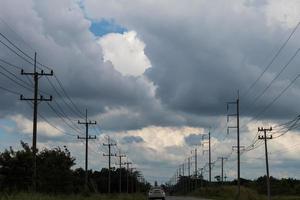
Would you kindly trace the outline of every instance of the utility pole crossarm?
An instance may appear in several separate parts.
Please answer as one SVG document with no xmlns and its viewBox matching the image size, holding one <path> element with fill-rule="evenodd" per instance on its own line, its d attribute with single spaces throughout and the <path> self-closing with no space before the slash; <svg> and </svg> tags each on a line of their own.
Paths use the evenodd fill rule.
<svg viewBox="0 0 300 200">
<path fill-rule="evenodd" d="M 30 75 L 35 76 L 33 75 L 44 76 L 53 76 L 54 74 L 52 69 L 50 72 L 51 73 L 45 73 L 42 69 L 40 73 L 35 70 L 35 72 L 24 72 L 23 68 L 21 71 L 21 75 Z"/>
<path fill-rule="evenodd" d="M 117 157 L 117 154 L 103 154 L 103 156 L 107 157 L 111 156 L 109 157 Z"/>
<path fill-rule="evenodd" d="M 92 122 L 93 121 L 86 122 L 82 122 L 78 120 L 78 124 L 82 124 L 95 125 L 97 124 L 96 121 Z"/>
<path fill-rule="evenodd" d="M 40 98 L 34 99 L 36 98 L 24 98 L 24 96 L 22 95 L 20 95 L 20 100 L 31 101 L 36 101 L 34 100 L 41 101 L 52 101 L 53 97 L 51 96 L 48 98 L 44 98 L 44 96 L 40 95 Z"/>
<path fill-rule="evenodd" d="M 77 139 L 97 139 L 97 136 L 93 135 L 95 136 L 90 136 L 89 134 L 88 138 L 85 137 L 77 136 Z"/>
</svg>

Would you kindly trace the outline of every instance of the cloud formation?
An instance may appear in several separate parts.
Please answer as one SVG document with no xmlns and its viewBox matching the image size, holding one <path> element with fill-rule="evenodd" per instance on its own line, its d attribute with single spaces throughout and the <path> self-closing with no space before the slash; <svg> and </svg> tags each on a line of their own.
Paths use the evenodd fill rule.
<svg viewBox="0 0 300 200">
<path fill-rule="evenodd" d="M 295 58 L 288 67 L 256 103 L 252 103 L 282 68 L 300 44 L 299 29 L 273 64 L 246 97 L 244 93 L 263 70 L 274 54 L 298 22 L 300 6 L 299 1 L 268 0 L 264 1 L 249 0 L 215 1 L 190 0 L 186 1 L 172 0 L 162 1 L 142 0 L 121 1 L 113 0 L 86 0 L 79 3 L 68 0 L 41 1 L 35 0 L 7 0 L 2 2 L 0 9 L 0 16 L 7 24 L 0 20 L 0 31 L 7 36 L 31 56 L 37 51 L 38 61 L 52 68 L 69 95 L 82 113 L 87 107 L 90 120 L 98 120 L 101 131 L 114 137 L 150 179 L 155 168 L 157 175 L 165 180 L 172 170 L 190 154 L 192 142 L 199 140 L 200 135 L 208 132 L 208 128 L 212 126 L 213 159 L 231 152 L 231 146 L 235 144 L 235 134 L 226 135 L 226 102 L 235 99 L 238 88 L 241 95 L 241 105 L 242 143 L 247 146 L 256 136 L 257 126 L 277 124 L 285 121 L 298 114 L 299 82 L 295 82 L 273 106 L 256 122 L 248 121 L 273 100 L 291 81 L 298 73 L 299 56 Z M 78 159 L 78 166 L 82 166 L 82 160 L 84 146 L 76 139 L 76 135 L 84 133 L 84 129 L 75 123 L 83 117 L 69 108 L 65 102 L 71 104 L 53 77 L 48 77 L 62 95 L 58 95 L 43 76 L 40 80 L 40 90 L 52 94 L 55 101 L 50 104 L 58 111 L 62 108 L 65 113 L 65 123 L 44 101 L 39 106 L 39 112 L 51 122 L 75 137 L 64 137 L 40 118 L 39 133 L 48 137 L 39 143 L 40 146 L 54 146 L 67 143 Z M 19 126 L 19 131 L 30 134 L 31 107 L 18 100 L 19 96 L 2 92 L 0 117 L 3 123 L 0 135 L 4 138 L 17 132 L 5 121 L 9 118 Z M 295 145 L 295 152 L 288 148 L 291 140 L 298 144 L 298 131 L 286 135 L 284 140 L 275 140 L 270 145 L 270 151 L 279 151 L 278 146 L 289 152 L 288 157 L 272 163 L 276 175 L 290 176 L 297 173 L 292 164 L 299 163 L 296 158 L 299 148 Z M 245 155 L 243 176 L 248 177 L 258 176 L 264 174 L 263 161 L 254 154 L 263 154 L 260 148 Z M 108 33 L 99 37 L 91 28 L 95 22 L 112 20 L 119 26 L 127 30 L 121 33 Z M 27 71 L 32 71 L 32 65 L 21 59 L 4 46 L 0 44 L 0 58 L 7 60 Z M 100 139 L 91 144 L 91 166 L 96 169 L 107 164 L 105 158 L 99 158 L 99 151 L 106 151 L 98 145 L 106 139 L 100 135 Z M 0 74 L 0 84 L 27 97 L 32 97 L 32 90 L 27 90 Z M 30 86 L 30 82 L 24 76 L 20 76 L 20 69 L 8 68 Z M 235 175 L 235 162 L 230 161 L 227 172 L 231 176 Z M 207 154 L 199 152 L 199 162 L 204 165 L 207 161 Z M 98 134 L 99 130 L 91 129 L 91 134 Z M 124 138 L 131 144 L 122 144 Z M 290 169 L 284 173 L 283 166 Z M 257 160 L 254 165 L 251 159 Z M 1 63 L 6 69 L 8 65 Z"/>
<path fill-rule="evenodd" d="M 111 61 L 115 69 L 124 75 L 140 76 L 152 65 L 144 52 L 145 44 L 137 37 L 137 33 L 134 31 L 130 31 L 128 32 L 124 32 L 123 34 L 119 33 L 110 33 L 100 38 L 99 41 L 100 44 L 103 49 L 103 53 L 104 61 Z"/>
</svg>

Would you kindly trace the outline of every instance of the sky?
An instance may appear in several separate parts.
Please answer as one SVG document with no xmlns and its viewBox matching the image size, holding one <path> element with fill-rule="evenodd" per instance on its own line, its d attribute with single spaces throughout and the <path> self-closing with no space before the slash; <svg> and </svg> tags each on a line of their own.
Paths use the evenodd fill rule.
<svg viewBox="0 0 300 200">
<path fill-rule="evenodd" d="M 227 135 L 227 126 L 232 126 L 236 122 L 232 118 L 227 122 L 227 113 L 235 113 L 235 108 L 230 106 L 227 112 L 226 102 L 235 101 L 239 92 L 240 102 L 241 145 L 248 147 L 255 141 L 255 150 L 243 152 L 241 159 L 241 177 L 253 179 L 265 174 L 264 150 L 262 141 L 257 141 L 257 128 L 274 126 L 274 139 L 268 141 L 270 158 L 270 175 L 280 178 L 287 177 L 300 178 L 299 167 L 300 140 L 299 129 L 294 129 L 286 133 L 279 126 L 294 119 L 299 113 L 300 84 L 298 79 L 300 58 L 298 54 L 300 42 L 300 30 L 297 26 L 300 19 L 300 2 L 296 0 L 232 0 L 228 1 L 216 0 L 129 0 L 55 0 L 49 1 L 27 0 L 1 0 L 0 15 L 0 84 L 1 88 L 0 121 L 0 150 L 11 147 L 20 148 L 20 139 L 31 144 L 32 128 L 32 106 L 30 102 L 20 101 L 19 93 L 32 98 L 32 77 L 21 76 L 20 69 L 30 73 L 33 69 L 32 58 L 36 52 L 40 68 L 47 72 L 53 68 L 55 77 L 39 77 L 39 93 L 44 96 L 53 95 L 53 102 L 39 102 L 38 149 L 51 148 L 66 145 L 76 159 L 77 167 L 84 167 L 84 142 L 77 139 L 77 135 L 83 136 L 85 129 L 76 122 L 83 119 L 87 108 L 89 120 L 97 120 L 97 125 L 90 127 L 90 135 L 97 135 L 97 139 L 90 142 L 89 168 L 97 170 L 107 166 L 107 158 L 101 155 L 108 150 L 102 144 L 106 142 L 108 136 L 118 143 L 114 151 L 121 149 L 150 182 L 157 181 L 161 183 L 168 181 L 174 174 L 179 165 L 186 162 L 193 149 L 198 148 L 198 166 L 207 168 L 208 157 L 206 142 L 202 139 L 210 130 L 212 142 L 213 177 L 220 174 L 220 156 L 230 157 L 225 163 L 225 173 L 230 181 L 236 177 L 236 152 L 231 150 L 236 143 L 236 132 L 232 129 Z M 19 56 L 10 49 L 16 50 L 9 41 L 31 57 L 30 58 L 19 52 Z M 18 67 L 13 67 L 2 61 L 4 60 Z M 207 169 L 203 174 L 207 179 Z M 9 89 L 13 94 L 3 89 Z"/>
</svg>

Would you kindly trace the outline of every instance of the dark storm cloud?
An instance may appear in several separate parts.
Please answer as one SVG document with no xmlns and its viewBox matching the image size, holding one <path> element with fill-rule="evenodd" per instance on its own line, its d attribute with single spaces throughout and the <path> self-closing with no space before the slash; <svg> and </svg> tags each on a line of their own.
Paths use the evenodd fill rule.
<svg viewBox="0 0 300 200">
<path fill-rule="evenodd" d="M 136 129 L 153 123 L 164 124 L 176 124 L 178 120 L 174 117 L 168 117 L 169 113 L 162 108 L 159 103 L 151 93 L 152 87 L 151 83 L 142 77 L 123 76 L 113 68 L 110 62 L 104 63 L 102 56 L 102 50 L 95 37 L 89 30 L 91 22 L 84 18 L 83 13 L 76 3 L 68 1 L 53 1 L 49 2 L 31 1 L 25 1 L 21 3 L 13 1 L 5 1 L 1 7 L 1 17 L 6 23 L 0 23 L 0 30 L 9 38 L 28 54 L 32 56 L 36 50 L 38 54 L 38 61 L 52 68 L 71 98 L 83 114 L 86 107 L 91 117 L 97 119 L 95 115 L 106 113 L 113 109 L 125 108 L 130 111 L 123 123 L 116 123 L 117 119 L 123 116 L 117 115 L 112 118 L 108 117 L 109 120 L 102 119 L 101 126 L 105 129 Z M 51 86 L 45 77 L 41 77 L 39 83 L 41 92 L 53 95 L 55 102 L 49 103 L 58 111 L 62 110 L 55 104 L 58 103 L 68 117 L 69 116 L 75 123 L 80 116 L 72 111 L 65 103 L 71 104 L 64 94 L 59 85 L 54 77 L 48 77 L 56 88 L 55 91 Z M 6 92 L 0 91 L 4 94 L 2 99 L 1 108 L 3 116 L 12 115 L 18 113 L 22 113 L 26 116 L 30 116 L 32 112 L 25 102 L 21 102 L 18 95 L 6 95 Z M 0 54 L 1 58 L 21 67 L 27 72 L 33 71 L 33 66 L 17 56 L 1 44 Z M 29 91 L 1 76 L 1 86 L 17 91 L 26 97 L 30 98 L 34 95 Z M 56 114 L 43 102 L 39 107 L 40 113 L 51 119 L 57 118 Z M 26 77 L 20 75 L 20 70 L 12 68 L 11 70 L 24 81 L 32 87 Z M 6 25 L 8 24 L 19 34 L 17 35 Z M 17 8 L 22 8 L 17 12 L 15 9 L 17 4 Z M 57 94 L 56 89 L 61 94 Z M 26 40 L 25 44 L 22 40 Z"/>
<path fill-rule="evenodd" d="M 271 2 L 263 1 L 235 1 L 231 3 L 219 1 L 208 1 L 200 2 L 194 1 L 161 3 L 160 5 L 143 3 L 135 1 L 128 5 L 122 4 L 123 10 L 117 10 L 109 3 L 102 2 L 98 4 L 92 1 L 87 0 L 85 7 L 90 16 L 95 18 L 108 17 L 114 17 L 118 23 L 137 31 L 140 36 L 146 44 L 146 53 L 153 66 L 145 73 L 149 79 L 153 81 L 157 88 L 156 96 L 160 99 L 164 107 L 178 113 L 183 112 L 196 118 L 200 115 L 205 116 L 218 116 L 226 114 L 225 103 L 236 99 L 238 89 L 241 94 L 241 102 L 243 106 L 243 116 L 254 116 L 269 104 L 299 72 L 296 59 L 279 78 L 272 86 L 261 99 L 252 105 L 253 100 L 259 95 L 272 79 L 281 69 L 297 48 L 299 41 L 299 29 L 291 41 L 262 78 L 246 97 L 242 95 L 256 79 L 263 70 L 277 50 L 292 30 L 279 24 L 270 24 L 268 14 L 260 11 Z M 278 102 L 263 118 L 285 118 L 293 116 L 297 113 L 294 109 L 297 105 L 298 93 L 288 90 Z M 102 10 L 99 4 L 106 4 L 106 11 Z M 299 91 L 297 83 L 292 89 Z M 169 4 L 173 6 L 172 13 L 169 9 Z M 95 12 L 97 9 L 104 12 Z M 156 15 L 150 15 L 155 11 Z M 191 124 L 187 119 L 186 123 Z"/>
<path fill-rule="evenodd" d="M 236 34 L 228 37 L 222 36 L 230 34 L 225 30 L 220 29 L 216 32 L 206 33 L 205 37 L 194 38 L 195 41 L 186 41 L 188 45 L 181 45 L 180 41 L 189 38 L 189 34 L 184 32 L 177 35 L 173 35 L 169 32 L 163 35 L 156 31 L 160 38 L 168 35 L 168 38 L 161 39 L 159 46 L 153 46 L 154 42 L 149 42 L 148 51 L 150 59 L 154 56 L 158 56 L 164 52 L 168 52 L 168 55 L 163 58 L 164 62 L 154 62 L 152 68 L 148 70 L 147 75 L 158 87 L 157 96 L 160 97 L 165 105 L 175 110 L 180 110 L 189 113 L 194 113 L 200 115 L 216 115 L 225 114 L 224 109 L 225 102 L 236 97 L 237 90 L 245 91 L 256 78 L 262 70 L 253 71 L 258 66 L 264 66 L 265 61 L 260 57 L 267 57 L 267 53 L 272 52 L 273 45 L 260 34 L 269 34 L 266 27 L 261 26 L 262 31 L 257 31 L 257 24 L 251 21 L 245 26 L 242 21 L 229 29 Z M 255 87 L 254 92 L 242 100 L 244 107 L 244 114 L 256 115 L 251 110 L 262 110 L 268 103 L 276 95 L 281 91 L 283 87 L 278 90 L 271 88 L 271 95 L 266 95 L 251 109 L 249 105 L 257 95 L 261 92 L 260 88 L 265 88 L 271 78 L 264 76 L 262 82 L 257 83 L 259 87 Z M 287 110 L 291 104 L 275 108 L 271 114 L 279 117 L 278 113 L 287 114 L 292 114 L 280 111 Z M 199 31 L 204 32 L 208 32 L 212 28 L 203 26 Z M 278 40 L 276 35 L 272 40 L 275 44 Z M 295 74 L 291 73 L 288 79 L 292 80 Z M 220 24 L 224 23 L 223 19 L 218 19 Z M 215 41 L 219 46 L 211 46 Z M 293 100 L 292 105 L 296 106 L 297 102 Z M 248 33 L 241 30 L 248 29 Z M 169 39 L 170 34 L 174 39 Z M 158 48 L 162 52 L 156 52 Z M 174 45 L 180 47 L 175 49 Z M 253 48 L 253 52 L 248 51 Z M 286 95 L 291 94 L 288 91 Z M 221 39 L 218 38 L 221 34 Z M 295 62 L 293 67 L 296 67 Z M 155 61 L 158 59 L 151 59 Z M 272 96 L 272 98 L 267 97 Z"/>
</svg>

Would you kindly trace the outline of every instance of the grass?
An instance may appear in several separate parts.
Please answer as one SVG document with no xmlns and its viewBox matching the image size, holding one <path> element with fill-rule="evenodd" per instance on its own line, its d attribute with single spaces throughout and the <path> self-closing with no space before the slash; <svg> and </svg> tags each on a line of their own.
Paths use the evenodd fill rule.
<svg viewBox="0 0 300 200">
<path fill-rule="evenodd" d="M 277 197 L 273 197 L 272 200 L 300 200 L 300 197 L 298 196 L 299 197 L 295 196 L 275 196 Z"/>
<path fill-rule="evenodd" d="M 6 195 L 0 194 L 0 200 L 144 200 L 146 199 L 144 195 L 140 194 L 128 195 L 127 194 L 121 195 L 92 195 L 88 196 L 78 195 L 51 195 L 43 194 L 23 193 L 15 193 L 17 194 Z"/>
<path fill-rule="evenodd" d="M 234 186 L 225 186 L 221 187 L 208 187 L 200 189 L 190 194 L 193 196 L 198 197 L 202 197 L 210 199 L 221 200 L 231 200 L 235 199 L 236 193 L 236 187 Z M 241 187 L 241 191 L 240 200 L 267 200 L 266 196 L 258 194 L 256 191 L 245 187 Z M 300 200 L 300 197 L 290 196 L 275 196 L 277 197 L 272 197 L 272 200 Z"/>
</svg>

